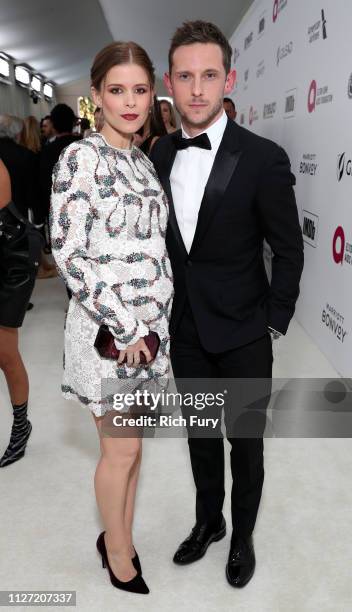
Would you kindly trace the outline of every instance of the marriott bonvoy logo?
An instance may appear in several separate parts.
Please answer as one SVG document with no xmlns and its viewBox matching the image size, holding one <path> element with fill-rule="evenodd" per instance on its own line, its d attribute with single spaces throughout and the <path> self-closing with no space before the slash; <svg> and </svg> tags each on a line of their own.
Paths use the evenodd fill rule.
<svg viewBox="0 0 352 612">
<path fill-rule="evenodd" d="M 324 308 L 323 307 L 321 320 L 324 327 L 328 330 L 335 336 L 336 340 L 343 344 L 346 336 L 348 332 L 345 325 L 345 318 L 334 306 L 329 303 L 328 302 Z"/>
</svg>

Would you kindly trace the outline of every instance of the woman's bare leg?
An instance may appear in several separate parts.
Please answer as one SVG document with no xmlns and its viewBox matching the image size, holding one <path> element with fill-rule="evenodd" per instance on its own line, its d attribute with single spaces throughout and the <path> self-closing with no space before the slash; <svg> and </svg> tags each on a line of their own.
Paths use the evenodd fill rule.
<svg viewBox="0 0 352 612">
<path fill-rule="evenodd" d="M 6 379 L 12 404 L 16 405 L 20 405 L 28 400 L 29 388 L 28 376 L 18 348 L 18 330 L 14 328 L 10 328 L 0 327 L 0 367 L 3 371 Z"/>
<path fill-rule="evenodd" d="M 27 417 L 27 407 L 29 388 L 27 373 L 18 349 L 18 330 L 13 328 L 0 327 L 0 367 L 3 371 L 6 379 L 13 408 L 13 421 L 9 443 L 4 453 L 0 458 L 0 467 L 2 468 L 10 465 L 22 458 L 25 453 L 27 443 L 33 427 Z"/>
<path fill-rule="evenodd" d="M 130 554 L 132 558 L 135 556 L 135 550 L 133 544 L 133 525 L 134 511 L 136 492 L 140 469 L 142 456 L 142 444 L 138 455 L 130 475 L 128 486 L 126 503 L 125 514 L 125 527 L 129 545 Z"/>
<path fill-rule="evenodd" d="M 126 508 L 130 517 L 131 503 L 127 504 L 127 499 L 130 499 L 129 486 L 132 478 L 134 490 L 137 484 L 135 480 L 138 475 L 134 469 L 140 454 L 141 440 L 136 437 L 129 438 L 125 437 L 104 437 L 101 431 L 103 417 L 97 417 L 93 415 L 100 437 L 101 457 L 95 473 L 95 489 L 97 502 L 106 531 L 105 540 L 111 567 L 114 573 L 121 581 L 129 581 L 137 574 L 131 560 L 131 547 L 132 537 L 126 526 Z"/>
</svg>

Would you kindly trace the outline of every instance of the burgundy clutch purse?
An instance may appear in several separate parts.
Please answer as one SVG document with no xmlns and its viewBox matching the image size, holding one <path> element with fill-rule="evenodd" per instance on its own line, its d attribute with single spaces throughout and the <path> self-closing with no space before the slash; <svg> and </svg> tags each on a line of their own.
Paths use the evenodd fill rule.
<svg viewBox="0 0 352 612">
<path fill-rule="evenodd" d="M 102 358 L 113 359 L 117 360 L 120 354 L 120 350 L 115 346 L 114 337 L 109 330 L 108 326 L 104 325 L 101 325 L 98 331 L 95 341 L 94 346 Z M 160 342 L 159 335 L 155 332 L 151 331 L 147 336 L 144 336 L 144 340 L 150 352 L 153 359 L 154 359 L 159 348 Z M 147 364 L 145 354 L 141 352 L 140 355 L 140 364 Z M 127 356 L 126 356 L 122 363 L 127 362 Z"/>
</svg>

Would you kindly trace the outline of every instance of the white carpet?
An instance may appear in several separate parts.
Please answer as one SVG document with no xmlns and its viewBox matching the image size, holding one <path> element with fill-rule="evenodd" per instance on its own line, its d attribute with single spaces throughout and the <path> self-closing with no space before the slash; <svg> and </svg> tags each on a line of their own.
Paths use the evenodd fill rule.
<svg viewBox="0 0 352 612">
<path fill-rule="evenodd" d="M 66 402 L 60 395 L 64 312 L 66 305 L 66 294 L 59 279 L 38 280 L 32 300 L 36 306 L 27 315 L 21 334 L 21 347 L 30 378 L 30 415 L 33 431 L 25 458 L 13 465 L 0 470 L 0 586 L 4 590 L 76 590 L 78 611 L 128 612 L 149 609 L 155 612 L 197 611 L 278 612 L 348 612 L 352 605 L 351 562 L 352 537 L 350 527 L 352 500 L 351 474 L 352 473 L 351 439 L 265 439 L 265 480 L 262 500 L 254 537 L 257 565 L 253 580 L 242 590 L 234 590 L 226 583 L 225 568 L 231 531 L 229 504 L 230 480 L 227 452 L 227 494 L 224 512 L 229 527 L 226 539 L 211 546 L 203 560 L 187 567 L 177 567 L 171 561 L 174 551 L 194 524 L 194 493 L 186 441 L 182 439 L 148 439 L 144 441 L 144 451 L 135 522 L 135 543 L 143 565 L 143 573 L 151 591 L 149 596 L 125 594 L 112 587 L 95 551 L 95 541 L 101 527 L 94 496 L 93 477 L 99 452 L 96 429 L 88 410 L 75 403 Z M 293 321 L 287 336 L 281 341 L 275 363 L 275 375 L 282 377 L 335 377 L 335 371 L 298 324 Z M 0 383 L 1 418 L 0 449 L 5 449 L 12 423 L 6 386 L 2 376 Z"/>
</svg>

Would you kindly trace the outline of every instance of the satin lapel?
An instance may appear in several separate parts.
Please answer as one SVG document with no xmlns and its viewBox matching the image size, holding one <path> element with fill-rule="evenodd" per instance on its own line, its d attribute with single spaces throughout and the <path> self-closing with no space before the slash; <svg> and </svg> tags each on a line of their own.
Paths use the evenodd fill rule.
<svg viewBox="0 0 352 612">
<path fill-rule="evenodd" d="M 214 163 L 207 182 L 201 204 L 195 233 L 191 248 L 190 257 L 201 242 L 202 238 L 214 215 L 221 204 L 222 200 L 231 178 L 236 169 L 241 153 L 239 141 L 238 127 L 229 119 L 223 137 L 215 158 Z"/>
<path fill-rule="evenodd" d="M 161 182 L 168 199 L 169 207 L 169 222 L 180 248 L 184 253 L 187 258 L 188 254 L 181 235 L 175 212 L 170 181 L 170 176 L 177 151 L 173 144 L 172 140 L 170 138 L 170 146 L 167 155 L 159 166 L 158 169 L 159 178 Z"/>
</svg>

